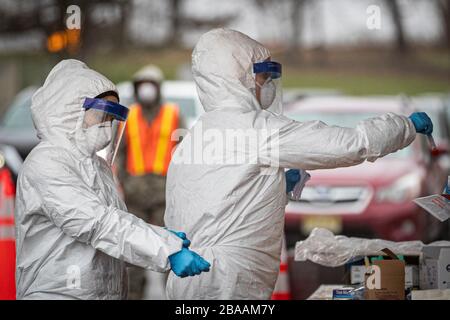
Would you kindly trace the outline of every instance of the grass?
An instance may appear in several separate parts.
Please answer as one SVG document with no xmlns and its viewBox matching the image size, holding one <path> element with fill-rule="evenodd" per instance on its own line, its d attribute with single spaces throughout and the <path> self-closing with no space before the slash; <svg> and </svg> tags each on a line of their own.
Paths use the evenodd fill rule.
<svg viewBox="0 0 450 320">
<path fill-rule="evenodd" d="M 426 50 L 416 55 L 414 59 L 407 68 L 395 68 L 396 63 L 392 62 L 386 69 L 386 63 L 378 68 L 376 59 L 364 60 L 364 55 L 358 54 L 345 54 L 356 61 L 350 60 L 351 68 L 349 68 L 348 61 L 343 63 L 338 60 L 325 67 L 303 67 L 296 65 L 284 64 L 283 86 L 289 88 L 299 87 L 337 89 L 347 94 L 356 95 L 383 94 L 396 94 L 403 93 L 412 95 L 430 92 L 450 92 L 450 61 L 448 52 Z M 190 50 L 170 50 L 166 49 L 153 51 L 145 50 L 136 50 L 123 53 L 117 53 L 97 54 L 84 59 L 89 66 L 99 71 L 116 83 L 130 79 L 139 68 L 147 64 L 152 63 L 161 67 L 167 79 L 175 79 L 180 66 L 188 66 L 190 62 Z M 31 54 L 7 55 L 0 56 L 0 63 L 10 61 L 15 62 L 18 67 L 22 87 L 33 84 L 41 84 L 50 70 L 61 58 L 43 53 Z M 416 65 L 423 65 L 426 69 L 416 68 Z"/>
<path fill-rule="evenodd" d="M 91 67 L 104 73 L 109 78 L 116 83 L 130 79 L 134 73 L 146 64 L 154 64 L 160 67 L 164 73 L 166 79 L 175 79 L 179 67 L 190 62 L 190 53 L 187 51 L 180 51 L 160 50 L 162 51 L 148 52 L 137 51 L 126 55 L 100 56 L 93 57 L 87 60 L 87 62 Z"/>
<path fill-rule="evenodd" d="M 450 86 L 449 82 L 429 77 L 405 75 L 365 74 L 355 73 L 345 74 L 341 74 L 334 72 L 319 71 L 297 72 L 290 73 L 287 71 L 283 79 L 283 86 L 288 87 L 311 87 L 337 89 L 347 94 L 354 95 L 370 95 L 385 94 L 387 95 L 404 93 L 410 95 L 432 92 L 446 92 L 450 91 Z"/>
<path fill-rule="evenodd" d="M 438 68 L 444 69 L 450 72 L 450 53 L 447 51 L 425 51 L 418 54 L 418 59 L 425 63 L 432 65 Z"/>
</svg>

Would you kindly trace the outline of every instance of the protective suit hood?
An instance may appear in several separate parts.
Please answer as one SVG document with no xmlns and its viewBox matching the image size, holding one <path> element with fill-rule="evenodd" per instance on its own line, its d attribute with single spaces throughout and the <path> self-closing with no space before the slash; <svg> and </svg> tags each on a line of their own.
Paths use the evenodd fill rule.
<svg viewBox="0 0 450 320">
<path fill-rule="evenodd" d="M 252 69 L 253 63 L 263 61 L 270 57 L 270 52 L 263 45 L 243 34 L 237 31 L 221 28 L 219 29 L 214 29 L 202 35 L 195 48 L 192 55 L 192 70 L 200 100 L 206 112 L 212 111 L 216 109 L 227 108 L 238 108 L 244 111 L 252 111 L 261 109 L 257 100 L 251 90 L 255 88 L 255 83 Z"/>
<path fill-rule="evenodd" d="M 60 61 L 51 71 L 47 77 L 42 87 L 38 89 L 32 98 L 32 104 L 31 109 L 34 125 L 37 131 L 37 135 L 40 140 L 48 140 L 53 144 L 58 146 L 67 148 L 73 145 L 72 141 L 76 131 L 81 127 L 81 121 L 83 117 L 84 110 L 82 107 L 84 100 L 88 97 L 92 98 L 107 91 L 113 91 L 117 92 L 115 85 L 105 77 L 97 72 L 87 67 L 85 63 L 72 59 Z"/>
</svg>

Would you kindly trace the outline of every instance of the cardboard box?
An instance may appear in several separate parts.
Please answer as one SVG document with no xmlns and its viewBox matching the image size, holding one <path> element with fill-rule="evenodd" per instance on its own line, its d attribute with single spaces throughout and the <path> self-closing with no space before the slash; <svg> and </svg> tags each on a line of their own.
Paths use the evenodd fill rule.
<svg viewBox="0 0 450 320">
<path fill-rule="evenodd" d="M 405 300 L 405 262 L 397 259 L 397 257 L 388 249 L 381 250 L 388 255 L 392 260 L 375 260 L 372 265 L 368 266 L 365 276 L 365 291 L 364 296 L 366 300 Z"/>
<path fill-rule="evenodd" d="M 425 246 L 422 250 L 422 258 L 420 266 L 420 288 L 424 290 L 433 289 L 450 289 L 450 246 Z"/>
<path fill-rule="evenodd" d="M 405 265 L 405 289 L 412 288 L 419 288 L 419 265 Z M 353 285 L 358 284 L 363 284 L 365 279 L 365 275 L 367 268 L 363 265 L 351 265 L 350 283 Z"/>
</svg>

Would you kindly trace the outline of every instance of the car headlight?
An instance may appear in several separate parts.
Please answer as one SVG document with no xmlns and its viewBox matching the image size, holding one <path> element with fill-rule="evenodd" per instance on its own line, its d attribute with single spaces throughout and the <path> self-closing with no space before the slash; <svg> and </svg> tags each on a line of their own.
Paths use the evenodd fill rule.
<svg viewBox="0 0 450 320">
<path fill-rule="evenodd" d="M 378 202 L 402 202 L 416 198 L 420 195 L 421 180 L 420 176 L 416 173 L 411 173 L 398 178 L 395 182 L 388 186 L 379 189 L 376 194 L 376 198 Z"/>
</svg>

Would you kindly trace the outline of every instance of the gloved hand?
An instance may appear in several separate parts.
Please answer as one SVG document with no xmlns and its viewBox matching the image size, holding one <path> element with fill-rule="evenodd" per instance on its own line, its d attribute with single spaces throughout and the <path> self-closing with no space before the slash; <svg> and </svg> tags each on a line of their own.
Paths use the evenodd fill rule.
<svg viewBox="0 0 450 320">
<path fill-rule="evenodd" d="M 433 131 L 433 125 L 431 120 L 428 115 L 424 112 L 414 112 L 416 113 L 412 113 L 409 117 L 413 123 L 415 127 L 417 133 L 425 134 L 428 135 L 432 133 Z"/>
<path fill-rule="evenodd" d="M 286 193 L 292 192 L 297 182 L 299 182 L 301 177 L 300 178 L 300 173 L 298 169 L 291 169 L 285 172 L 286 180 Z"/>
<path fill-rule="evenodd" d="M 202 272 L 208 272 L 210 267 L 209 263 L 196 253 L 186 248 L 182 248 L 181 250 L 169 256 L 169 260 L 171 265 L 172 271 L 178 276 L 183 278 L 187 276 L 191 276 L 198 275 Z"/>
<path fill-rule="evenodd" d="M 178 237 L 183 240 L 183 247 L 188 248 L 190 246 L 191 242 L 187 237 L 185 233 L 183 232 L 179 232 L 172 230 L 166 228 L 166 229 L 174 234 Z"/>
</svg>

